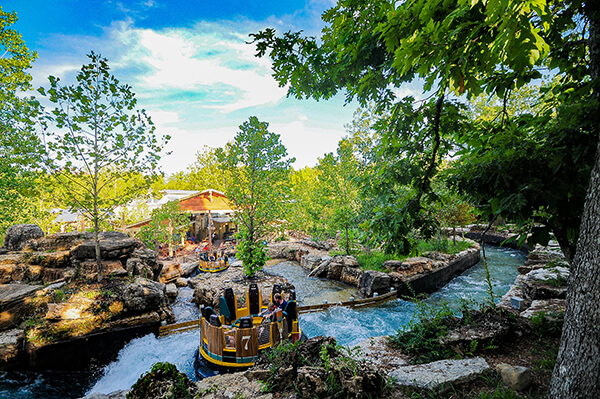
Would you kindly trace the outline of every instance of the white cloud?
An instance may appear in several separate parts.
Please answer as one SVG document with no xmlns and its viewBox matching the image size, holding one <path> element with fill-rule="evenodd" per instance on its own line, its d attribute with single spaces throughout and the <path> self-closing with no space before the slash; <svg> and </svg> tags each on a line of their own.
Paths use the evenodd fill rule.
<svg viewBox="0 0 600 399">
<path fill-rule="evenodd" d="M 258 59 L 253 56 L 253 47 L 244 43 L 244 35 L 231 30 L 228 35 L 220 34 L 218 30 L 214 30 L 215 23 L 203 28 L 201 23 L 191 29 L 179 28 L 159 31 L 135 28 L 130 24 L 119 24 L 113 34 L 123 43 L 127 45 L 127 51 L 118 62 L 120 66 L 137 65 L 143 72 L 136 77 L 136 87 L 146 91 L 160 90 L 165 91 L 194 91 L 214 93 L 217 104 L 205 103 L 203 107 L 229 112 L 244 108 L 277 102 L 286 96 L 287 89 L 279 87 L 276 81 L 271 77 L 270 62 L 266 59 Z"/>
<path fill-rule="evenodd" d="M 269 130 L 279 134 L 290 155 L 296 158 L 294 167 L 299 168 L 316 163 L 325 153 L 335 151 L 339 140 L 345 134 L 344 123 L 350 123 L 352 108 L 343 106 L 343 96 L 326 102 L 300 101 L 285 98 L 288 89 L 280 88 L 271 75 L 271 61 L 266 57 L 256 59 L 254 46 L 246 44 L 248 32 L 255 32 L 271 24 L 246 21 L 199 22 L 189 27 L 157 29 L 141 29 L 131 19 L 114 22 L 105 28 L 102 36 L 63 36 L 48 40 L 57 43 L 50 48 L 55 51 L 53 58 L 41 57 L 35 68 L 35 79 L 43 77 L 39 84 L 46 84 L 46 77 L 51 74 L 62 78 L 65 83 L 73 83 L 75 74 L 88 59 L 84 56 L 92 49 L 108 58 L 112 73 L 122 82 L 132 86 L 141 108 L 145 108 L 155 123 L 158 136 L 167 134 L 172 137 L 164 151 L 172 151 L 172 155 L 164 157 L 159 164 L 168 175 L 181 171 L 194 162 L 196 153 L 205 146 L 220 147 L 234 138 L 240 124 L 250 115 L 257 115 L 261 121 L 271 122 Z M 315 6 L 309 4 L 297 21 L 286 15 L 280 23 L 287 24 L 312 18 L 315 26 L 319 21 Z M 285 30 L 295 28 L 285 24 Z M 321 3 L 331 0 L 315 0 Z"/>
<path fill-rule="evenodd" d="M 151 114 L 151 118 L 155 125 L 164 128 L 168 128 L 169 125 L 176 124 L 180 120 L 178 112 L 173 112 L 158 110 L 153 110 Z"/>
<path fill-rule="evenodd" d="M 346 133 L 342 126 L 338 129 L 328 129 L 309 126 L 304 120 L 301 120 L 288 123 L 272 123 L 269 127 L 270 131 L 280 134 L 282 142 L 288 150 L 288 156 L 297 158 L 293 165 L 296 170 L 307 166 L 313 166 L 317 164 L 319 158 L 322 158 L 324 154 L 331 152 L 335 152 L 339 141 Z"/>
<path fill-rule="evenodd" d="M 215 148 L 224 146 L 229 141 L 233 138 L 235 130 L 229 128 L 207 129 L 199 129 L 195 131 L 185 130 L 174 127 L 169 127 L 163 128 L 157 124 L 157 129 L 161 134 L 168 133 L 171 137 L 171 139 L 163 151 L 172 153 L 163 157 L 160 162 L 162 171 L 169 175 L 185 170 L 189 166 L 195 161 L 197 152 L 202 150 L 206 146 Z"/>
</svg>

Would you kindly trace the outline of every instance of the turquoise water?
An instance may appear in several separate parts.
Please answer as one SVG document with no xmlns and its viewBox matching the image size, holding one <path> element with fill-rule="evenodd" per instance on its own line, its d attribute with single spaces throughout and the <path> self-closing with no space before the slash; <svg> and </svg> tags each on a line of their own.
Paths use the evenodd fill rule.
<svg viewBox="0 0 600 399">
<path fill-rule="evenodd" d="M 411 320 L 416 308 L 415 303 L 398 299 L 377 307 L 361 309 L 353 309 L 336 307 L 324 312 L 305 314 L 300 316 L 301 327 L 308 337 L 320 335 L 334 336 L 340 344 L 352 346 L 369 337 L 394 334 L 398 329 L 405 327 Z M 433 304 L 438 304 L 443 301 L 447 302 L 451 308 L 459 309 L 461 300 L 471 301 L 475 303 L 483 303 L 488 297 L 483 262 L 480 262 L 453 280 L 429 297 L 425 302 Z M 508 291 L 518 274 L 517 267 L 523 264 L 526 259 L 526 254 L 520 251 L 493 247 L 486 247 L 486 253 L 496 304 L 501 296 Z"/>
<path fill-rule="evenodd" d="M 198 331 L 159 338 L 151 334 L 131 341 L 119 353 L 117 360 L 103 368 L 99 376 L 88 373 L 53 374 L 29 373 L 0 373 L 0 398 L 13 399 L 38 398 L 57 399 L 77 398 L 93 392 L 108 393 L 129 387 L 157 361 L 167 361 L 173 363 L 182 371 L 194 379 L 193 358 L 199 339 Z M 339 343 L 352 346 L 369 337 L 393 334 L 398 329 L 406 326 L 414 315 L 416 304 L 407 301 L 395 300 L 378 307 L 358 310 L 336 307 L 324 312 L 300 315 L 300 326 L 307 336 L 327 335 L 336 337 Z M 351 296 L 358 297 L 356 289 L 337 282 L 307 277 L 307 272 L 294 262 L 285 262 L 265 269 L 268 273 L 279 274 L 287 278 L 296 286 L 299 302 L 303 304 L 321 303 L 324 299 L 331 303 L 346 300 Z M 485 271 L 482 264 L 478 264 L 453 280 L 428 298 L 427 302 L 438 305 L 440 301 L 448 301 L 451 307 L 459 308 L 460 298 L 482 303 L 486 297 Z M 520 251 L 491 247 L 486 249 L 496 300 L 507 291 L 518 273 L 516 268 L 523 263 L 527 256 Z M 198 317 L 197 309 L 190 303 L 191 289 L 180 289 L 180 296 L 174 307 L 178 322 Z"/>
</svg>

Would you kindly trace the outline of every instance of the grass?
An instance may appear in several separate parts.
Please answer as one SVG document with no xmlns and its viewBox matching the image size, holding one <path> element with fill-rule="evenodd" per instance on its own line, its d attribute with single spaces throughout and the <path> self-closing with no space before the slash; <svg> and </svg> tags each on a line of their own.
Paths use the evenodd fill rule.
<svg viewBox="0 0 600 399">
<path fill-rule="evenodd" d="M 391 254 L 387 254 L 381 251 L 372 251 L 368 253 L 362 252 L 356 255 L 356 258 L 360 266 L 364 270 L 370 270 L 385 271 L 383 267 L 383 263 L 388 260 L 398 260 L 400 256 Z M 403 256 L 401 260 L 405 259 L 407 256 Z"/>
<path fill-rule="evenodd" d="M 436 239 L 418 241 L 414 254 L 408 255 L 387 254 L 379 250 L 375 250 L 368 252 L 359 252 L 354 254 L 362 270 L 373 270 L 385 272 L 390 271 L 383 268 L 383 263 L 388 260 L 398 260 L 402 261 L 411 256 L 420 256 L 432 252 L 440 252 L 448 254 L 456 254 L 466 249 L 471 247 L 472 243 L 469 241 L 456 241 L 456 244 L 450 239 L 443 239 L 440 240 Z M 331 255 L 342 254 L 342 252 L 332 252 Z"/>
<path fill-rule="evenodd" d="M 472 242 L 459 240 L 455 242 L 450 239 L 433 239 L 429 240 L 420 240 L 417 244 L 418 253 L 423 254 L 429 252 L 440 252 L 448 254 L 456 254 L 472 246 Z"/>
</svg>

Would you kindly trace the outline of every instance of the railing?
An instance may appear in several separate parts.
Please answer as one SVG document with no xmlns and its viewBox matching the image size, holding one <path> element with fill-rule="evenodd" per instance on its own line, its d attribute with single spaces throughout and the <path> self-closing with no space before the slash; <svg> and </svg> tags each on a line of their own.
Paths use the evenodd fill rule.
<svg viewBox="0 0 600 399">
<path fill-rule="evenodd" d="M 352 301 L 348 301 L 332 303 L 327 303 L 312 305 L 302 306 L 298 306 L 298 313 L 300 314 L 327 310 L 332 307 L 340 306 L 342 307 L 359 308 L 373 306 L 380 304 L 380 303 L 395 299 L 397 298 L 397 292 L 393 291 L 388 293 L 370 298 L 361 299 Z"/>
<path fill-rule="evenodd" d="M 177 333 L 181 333 L 190 330 L 194 329 L 199 328 L 200 319 L 190 321 L 171 324 L 159 327 L 159 336 L 164 336 Z"/>
</svg>

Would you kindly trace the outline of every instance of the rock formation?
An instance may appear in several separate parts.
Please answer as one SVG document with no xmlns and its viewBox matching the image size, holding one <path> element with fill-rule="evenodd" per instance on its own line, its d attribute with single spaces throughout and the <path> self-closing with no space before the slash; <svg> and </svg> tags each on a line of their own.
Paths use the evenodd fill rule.
<svg viewBox="0 0 600 399">
<path fill-rule="evenodd" d="M 163 264 L 158 262 L 154 251 L 148 249 L 138 240 L 119 232 L 100 233 L 100 244 L 104 278 L 102 282 L 97 281 L 93 233 L 67 233 L 55 234 L 44 237 L 39 227 L 32 225 L 20 225 L 9 228 L 0 260 L 0 369 L 39 367 L 47 366 L 46 361 L 53 361 L 50 348 L 76 339 L 80 346 L 82 337 L 97 337 L 86 341 L 103 340 L 97 334 L 112 334 L 116 331 L 130 331 L 123 335 L 132 335 L 134 330 L 145 331 L 156 328 L 162 321 L 172 322 L 174 318 L 167 301 L 165 285 L 157 281 Z M 85 356 L 94 356 L 96 348 L 88 348 L 84 346 Z M 69 369 L 68 360 L 60 367 Z M 71 359 L 74 368 L 79 359 Z"/>
<path fill-rule="evenodd" d="M 565 297 L 570 274 L 565 258 L 555 244 L 547 247 L 538 246 L 530 252 L 524 266 L 519 268 L 519 274 L 511 288 L 502 298 L 498 306 L 528 319 L 540 313 L 546 317 L 561 314 L 565 308 Z"/>
</svg>

